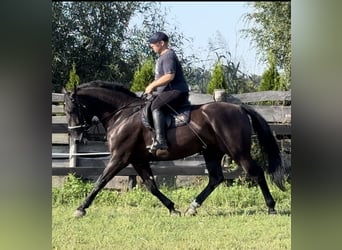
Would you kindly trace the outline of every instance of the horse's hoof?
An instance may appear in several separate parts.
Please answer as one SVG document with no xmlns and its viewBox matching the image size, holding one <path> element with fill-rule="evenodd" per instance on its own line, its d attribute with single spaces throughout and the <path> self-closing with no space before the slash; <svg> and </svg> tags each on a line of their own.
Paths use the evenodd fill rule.
<svg viewBox="0 0 342 250">
<path fill-rule="evenodd" d="M 173 216 L 181 216 L 181 212 L 180 212 L 176 210 L 172 210 L 171 212 L 170 210 L 170 215 Z"/>
<path fill-rule="evenodd" d="M 80 218 L 83 217 L 86 213 L 86 211 L 85 210 L 81 210 L 77 209 L 74 213 L 74 217 L 76 218 Z"/>
<path fill-rule="evenodd" d="M 189 207 L 186 211 L 184 215 L 187 216 L 195 216 L 197 213 L 196 209 Z"/>
<path fill-rule="evenodd" d="M 270 215 L 276 215 L 277 213 L 277 211 L 273 208 L 269 208 L 268 213 Z"/>
</svg>

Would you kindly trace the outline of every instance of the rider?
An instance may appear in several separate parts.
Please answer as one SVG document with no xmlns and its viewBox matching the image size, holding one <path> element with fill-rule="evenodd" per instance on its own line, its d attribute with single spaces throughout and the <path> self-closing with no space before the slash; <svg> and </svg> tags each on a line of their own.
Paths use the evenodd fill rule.
<svg viewBox="0 0 342 250">
<path fill-rule="evenodd" d="M 157 32 L 152 35 L 148 41 L 150 46 L 159 57 L 156 63 L 155 72 L 155 80 L 150 83 L 145 89 L 145 93 L 149 94 L 156 90 L 156 96 L 153 101 L 151 106 L 152 114 L 156 136 L 156 140 L 154 140 L 151 146 L 149 146 L 151 152 L 155 151 L 158 149 L 167 149 L 168 147 L 165 134 L 165 119 L 164 114 L 168 109 L 168 105 L 174 109 L 183 104 L 188 103 L 189 99 L 189 90 L 188 85 L 185 79 L 181 65 L 177 56 L 173 49 L 169 48 L 169 38 L 164 32 Z"/>
</svg>

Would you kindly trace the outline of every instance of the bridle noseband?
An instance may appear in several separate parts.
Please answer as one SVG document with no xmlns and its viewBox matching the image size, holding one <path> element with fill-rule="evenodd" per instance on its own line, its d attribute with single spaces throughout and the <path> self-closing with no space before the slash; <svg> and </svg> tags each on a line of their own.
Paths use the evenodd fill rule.
<svg viewBox="0 0 342 250">
<path fill-rule="evenodd" d="M 69 130 L 81 128 L 85 128 L 89 126 L 85 123 L 86 124 L 74 126 L 68 126 L 68 128 Z"/>
</svg>

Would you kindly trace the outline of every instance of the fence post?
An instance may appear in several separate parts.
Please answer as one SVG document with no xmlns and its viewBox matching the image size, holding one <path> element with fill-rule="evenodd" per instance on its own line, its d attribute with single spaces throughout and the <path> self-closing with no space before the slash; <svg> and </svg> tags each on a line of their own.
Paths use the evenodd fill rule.
<svg viewBox="0 0 342 250">
<path fill-rule="evenodd" d="M 76 157 L 78 156 L 74 155 L 77 153 L 77 148 L 76 139 L 70 136 L 69 137 L 69 167 L 76 167 Z"/>
<path fill-rule="evenodd" d="M 226 101 L 226 90 L 222 89 L 214 89 L 214 99 L 216 102 L 219 101 Z"/>
</svg>

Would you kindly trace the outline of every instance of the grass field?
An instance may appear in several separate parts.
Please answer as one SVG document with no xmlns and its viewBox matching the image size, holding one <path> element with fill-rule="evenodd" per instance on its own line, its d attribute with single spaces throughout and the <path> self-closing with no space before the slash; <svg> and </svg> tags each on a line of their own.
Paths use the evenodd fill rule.
<svg viewBox="0 0 342 250">
<path fill-rule="evenodd" d="M 62 189 L 53 189 L 52 225 L 52 243 L 53 249 L 157 249 L 264 249 L 291 249 L 291 188 L 288 183 L 288 191 L 282 192 L 271 186 L 271 191 L 277 203 L 278 215 L 267 215 L 267 210 L 261 192 L 258 187 L 243 185 L 235 185 L 228 187 L 224 185 L 219 186 L 198 210 L 197 216 L 191 217 L 170 217 L 167 209 L 162 206 L 158 200 L 143 188 L 139 187 L 127 192 L 103 191 L 88 210 L 85 217 L 77 219 L 72 216 L 75 209 L 83 199 L 81 196 L 85 194 L 91 186 L 80 184 L 74 179 Z M 188 205 L 204 186 L 200 186 L 174 189 L 162 187 L 161 190 L 176 203 L 176 208 L 184 212 Z"/>
</svg>

